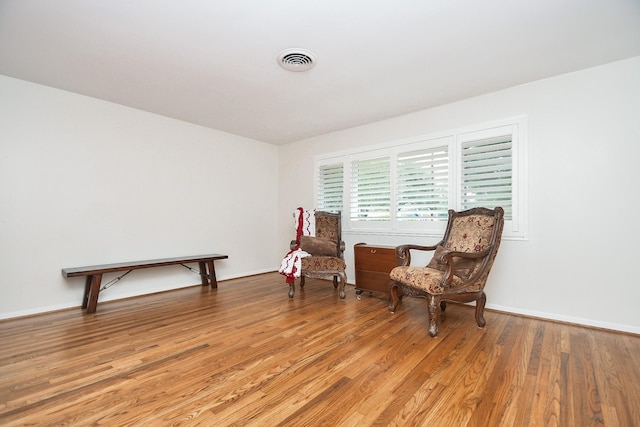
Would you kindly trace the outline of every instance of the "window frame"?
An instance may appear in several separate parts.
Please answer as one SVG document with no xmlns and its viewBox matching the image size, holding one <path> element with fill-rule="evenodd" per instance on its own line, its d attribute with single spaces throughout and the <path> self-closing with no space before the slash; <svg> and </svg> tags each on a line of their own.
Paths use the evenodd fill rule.
<svg viewBox="0 0 640 427">
<path fill-rule="evenodd" d="M 448 193 L 448 208 L 461 210 L 462 202 L 461 180 L 462 172 L 462 145 L 471 141 L 477 141 L 511 135 L 511 203 L 512 218 L 505 219 L 503 237 L 512 240 L 527 240 L 527 184 L 528 180 L 527 161 L 527 117 L 523 115 L 430 135 L 424 135 L 400 141 L 393 141 L 373 146 L 356 148 L 346 151 L 315 156 L 314 175 L 314 200 L 319 201 L 320 182 L 319 171 L 320 166 L 343 164 L 343 193 L 342 206 L 343 232 L 347 234 L 413 235 L 440 236 L 446 227 L 446 219 L 424 220 L 398 220 L 397 192 L 398 186 L 398 154 L 447 146 L 449 158 Z M 390 217 L 388 221 L 354 221 L 351 217 L 351 208 L 352 161 L 371 159 L 386 155 L 391 156 L 390 185 Z"/>
</svg>

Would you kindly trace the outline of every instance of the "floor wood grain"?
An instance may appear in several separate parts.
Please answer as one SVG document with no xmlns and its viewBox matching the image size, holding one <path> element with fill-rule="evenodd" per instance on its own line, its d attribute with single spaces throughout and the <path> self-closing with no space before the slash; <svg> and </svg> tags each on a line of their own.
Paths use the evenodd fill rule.
<svg viewBox="0 0 640 427">
<path fill-rule="evenodd" d="M 405 297 L 395 314 L 388 313 L 386 297 L 364 293 L 362 300 L 357 300 L 352 286 L 343 301 L 329 281 L 307 279 L 307 285 L 290 300 L 282 277 L 274 273 L 220 282 L 217 290 L 198 286 L 153 295 L 99 304 L 98 313 L 84 316 L 79 308 L 0 322 L 0 426 L 92 425 L 315 426 L 640 426 L 640 337 L 487 311 L 485 329 L 476 327 L 472 307 L 450 303 L 442 319 L 438 339 L 429 337 L 425 300 Z"/>
</svg>

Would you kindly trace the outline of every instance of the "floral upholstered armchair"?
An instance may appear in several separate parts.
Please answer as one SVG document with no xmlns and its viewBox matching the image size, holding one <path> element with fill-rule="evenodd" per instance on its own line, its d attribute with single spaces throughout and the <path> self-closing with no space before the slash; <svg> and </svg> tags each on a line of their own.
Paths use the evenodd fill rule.
<svg viewBox="0 0 640 427">
<path fill-rule="evenodd" d="M 325 278 L 332 277 L 334 287 L 339 289 L 339 298 L 345 298 L 346 268 L 344 257 L 345 244 L 341 238 L 341 214 L 322 211 L 316 211 L 313 219 L 310 223 L 315 223 L 311 232 L 307 234 L 298 231 L 296 240 L 292 240 L 290 244 L 290 251 L 283 262 L 280 272 L 286 276 L 289 287 L 289 297 L 293 298 L 295 291 L 295 278 L 300 276 L 300 289 L 305 286 L 305 277 L 316 278 Z M 290 264 L 290 268 L 286 268 L 286 264 Z"/>
<path fill-rule="evenodd" d="M 389 310 L 394 313 L 403 295 L 426 298 L 428 302 L 429 320 L 429 332 L 432 337 L 437 337 L 440 311 L 446 309 L 446 300 L 465 303 L 475 301 L 475 315 L 478 326 L 483 327 L 486 323 L 483 315 L 486 299 L 484 288 L 500 244 L 504 222 L 504 210 L 498 207 L 492 210 L 485 208 L 475 208 L 460 212 L 449 210 L 449 218 L 444 238 L 434 246 L 404 245 L 396 247 L 398 259 L 402 260 L 402 265 L 394 268 L 390 273 L 391 281 Z M 426 267 L 411 266 L 411 250 L 434 251 L 433 257 Z"/>
</svg>

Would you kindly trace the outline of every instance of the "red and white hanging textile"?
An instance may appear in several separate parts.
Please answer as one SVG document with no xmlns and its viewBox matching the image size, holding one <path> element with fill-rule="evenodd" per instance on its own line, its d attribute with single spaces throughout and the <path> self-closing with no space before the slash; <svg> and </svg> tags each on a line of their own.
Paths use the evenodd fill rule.
<svg viewBox="0 0 640 427">
<path fill-rule="evenodd" d="M 293 283 L 295 279 L 300 277 L 301 263 L 301 258 L 311 255 L 300 249 L 299 246 L 300 237 L 304 235 L 311 236 L 315 236 L 315 210 L 311 211 L 298 207 L 294 213 L 294 222 L 296 230 L 296 242 L 298 242 L 295 248 L 287 253 L 282 261 L 279 273 L 285 276 L 287 285 Z"/>
</svg>

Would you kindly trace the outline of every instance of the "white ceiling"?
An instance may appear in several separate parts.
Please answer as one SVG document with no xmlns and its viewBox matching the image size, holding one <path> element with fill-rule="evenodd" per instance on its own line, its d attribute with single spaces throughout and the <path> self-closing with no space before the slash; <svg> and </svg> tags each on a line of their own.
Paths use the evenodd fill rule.
<svg viewBox="0 0 640 427">
<path fill-rule="evenodd" d="M 640 55 L 640 0 L 241 0 L 0 0 L 0 74 L 74 92 L 275 144 L 281 144 L 416 111 L 548 77 Z M 288 48 L 306 48 L 317 56 L 317 66 L 304 73 L 285 71 L 276 64 L 277 53 Z"/>
</svg>

